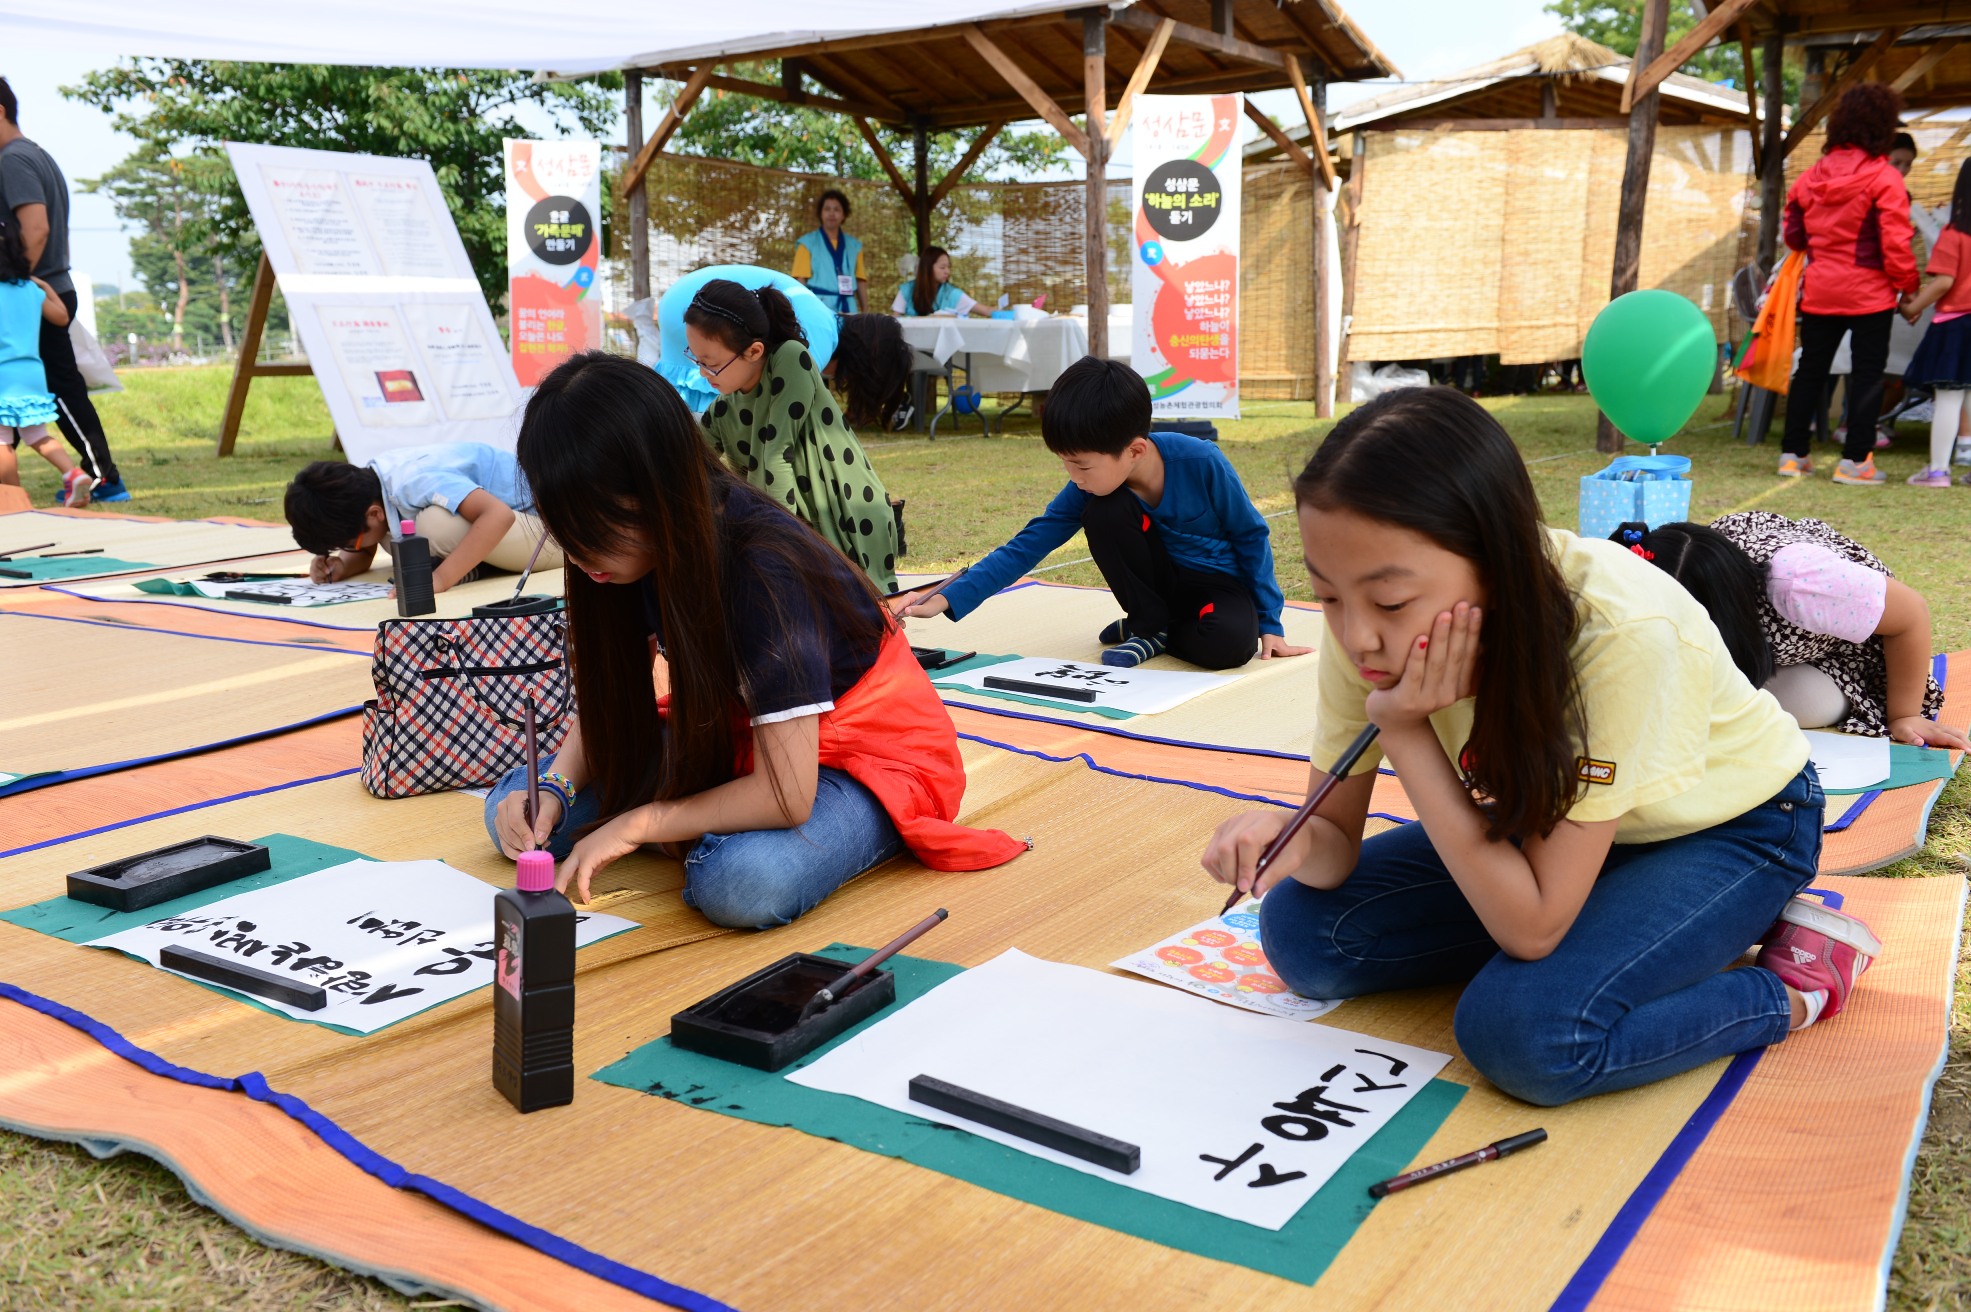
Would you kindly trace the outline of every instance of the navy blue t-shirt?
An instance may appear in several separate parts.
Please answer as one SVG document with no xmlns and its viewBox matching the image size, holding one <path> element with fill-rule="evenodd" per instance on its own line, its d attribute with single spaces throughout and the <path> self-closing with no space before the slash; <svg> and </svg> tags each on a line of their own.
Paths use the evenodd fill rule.
<svg viewBox="0 0 1971 1312">
<path fill-rule="evenodd" d="M 731 492 L 722 515 L 721 533 L 727 562 L 726 614 L 741 681 L 751 706 L 750 723 L 758 725 L 824 714 L 875 665 L 878 648 L 861 649 L 833 623 L 827 612 L 814 606 L 803 584 L 777 555 L 753 545 L 757 535 L 747 531 L 763 516 L 785 517 L 811 536 L 813 530 L 750 488 Z M 867 594 L 867 577 L 816 536 L 815 545 L 872 620 L 881 621 L 881 605 Z M 655 581 L 647 575 L 639 584 L 648 631 L 663 644 Z"/>
</svg>

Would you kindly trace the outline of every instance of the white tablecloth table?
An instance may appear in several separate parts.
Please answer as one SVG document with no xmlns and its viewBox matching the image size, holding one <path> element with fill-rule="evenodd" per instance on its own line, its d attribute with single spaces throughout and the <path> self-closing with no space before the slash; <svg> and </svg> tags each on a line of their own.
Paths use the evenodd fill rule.
<svg viewBox="0 0 1971 1312">
<path fill-rule="evenodd" d="M 1088 336 L 1085 316 L 1059 315 L 1040 319 L 1016 320 L 943 316 L 907 317 L 900 320 L 905 342 L 944 365 L 957 358 L 957 367 L 965 373 L 967 383 L 982 393 L 1045 393 L 1067 367 L 1088 354 Z M 1110 317 L 1110 357 L 1127 360 L 1130 354 L 1131 306 L 1114 307 Z M 950 408 L 948 403 L 932 421 L 931 432 Z"/>
</svg>

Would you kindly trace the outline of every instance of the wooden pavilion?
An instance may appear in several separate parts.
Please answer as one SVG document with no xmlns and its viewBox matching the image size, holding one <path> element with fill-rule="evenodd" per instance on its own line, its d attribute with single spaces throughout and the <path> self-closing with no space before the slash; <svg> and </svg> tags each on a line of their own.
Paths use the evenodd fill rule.
<svg viewBox="0 0 1971 1312">
<path fill-rule="evenodd" d="M 1050 124 L 1085 162 L 1088 188 L 1085 235 L 1090 350 L 1104 356 L 1108 348 L 1106 166 L 1129 123 L 1133 99 L 1139 94 L 1252 92 L 1292 87 L 1298 97 L 1309 140 L 1322 143 L 1327 84 L 1394 76 L 1398 70 L 1332 0 L 1129 0 L 1111 7 L 1065 6 L 989 20 L 799 43 L 737 43 L 701 58 L 625 69 L 630 162 L 618 184 L 629 215 L 632 293 L 650 294 L 645 174 L 699 98 L 708 88 L 849 114 L 915 218 L 917 247 L 928 245 L 931 214 L 1007 123 L 1036 116 Z M 1338 184 L 1328 151 L 1308 151 L 1248 99 L 1247 115 L 1304 168 L 1316 195 L 1316 288 L 1326 287 L 1327 194 Z M 942 180 L 928 176 L 928 137 L 932 130 L 977 129 L 968 152 Z M 1326 306 L 1316 303 L 1317 410 L 1330 414 L 1334 387 Z M 682 90 L 647 137 L 642 126 L 642 80 L 649 75 L 682 82 Z M 900 164 L 881 143 L 873 124 L 910 129 L 916 142 L 912 157 Z M 770 85 L 731 75 L 728 65 L 778 59 L 781 81 Z"/>
</svg>

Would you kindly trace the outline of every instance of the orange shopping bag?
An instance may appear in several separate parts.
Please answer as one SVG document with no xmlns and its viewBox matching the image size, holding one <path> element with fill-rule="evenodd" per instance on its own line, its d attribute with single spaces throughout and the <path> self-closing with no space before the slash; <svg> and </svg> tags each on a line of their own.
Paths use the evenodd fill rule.
<svg viewBox="0 0 1971 1312">
<path fill-rule="evenodd" d="M 1749 345 L 1735 368 L 1736 375 L 1751 385 L 1782 394 L 1788 391 L 1797 343 L 1798 300 L 1807 257 L 1802 252 L 1790 251 L 1775 273 L 1764 303 L 1753 326 Z"/>
</svg>

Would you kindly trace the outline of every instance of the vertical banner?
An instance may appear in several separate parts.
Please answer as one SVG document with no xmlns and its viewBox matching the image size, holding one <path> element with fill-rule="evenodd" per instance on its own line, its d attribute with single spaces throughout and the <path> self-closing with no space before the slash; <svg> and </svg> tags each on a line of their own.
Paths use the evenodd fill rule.
<svg viewBox="0 0 1971 1312">
<path fill-rule="evenodd" d="M 600 144 L 595 141 L 538 141 L 506 139 L 510 347 L 514 373 L 521 386 L 530 388 L 569 356 L 602 346 L 602 317 L 598 281 L 600 246 Z"/>
<path fill-rule="evenodd" d="M 1132 364 L 1149 384 L 1156 416 L 1178 418 L 1238 418 L 1238 323 L 1241 157 L 1237 149 L 1243 115 L 1242 95 L 1208 96 L 1138 96 L 1131 120 L 1135 257 L 1132 262 L 1134 317 Z"/>
</svg>

